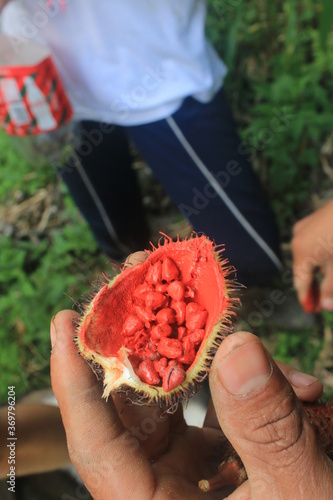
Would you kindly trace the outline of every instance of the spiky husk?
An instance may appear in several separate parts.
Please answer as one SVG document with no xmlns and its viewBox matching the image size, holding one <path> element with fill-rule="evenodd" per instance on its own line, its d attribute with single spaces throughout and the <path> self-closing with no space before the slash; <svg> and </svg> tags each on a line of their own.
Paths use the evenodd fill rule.
<svg viewBox="0 0 333 500">
<path fill-rule="evenodd" d="M 215 353 L 223 338 L 231 332 L 231 321 L 237 300 L 231 296 L 236 287 L 234 281 L 228 278 L 233 270 L 226 260 L 222 258 L 223 247 L 218 248 L 207 237 L 194 234 L 189 239 L 173 241 L 164 235 L 157 248 L 152 246 L 146 261 L 131 267 L 124 265 L 120 274 L 105 284 L 85 307 L 76 328 L 76 343 L 82 356 L 88 361 L 95 372 L 103 377 L 104 387 L 103 397 L 108 398 L 110 393 L 119 391 L 127 393 L 132 402 L 144 404 L 157 404 L 170 412 L 176 411 L 180 401 L 189 398 L 197 392 L 208 373 Z M 130 290 L 133 289 L 133 284 L 138 284 L 151 265 L 165 256 L 171 257 L 181 269 L 184 281 L 195 285 L 200 303 L 210 310 L 207 322 L 204 339 L 197 353 L 195 360 L 186 372 L 186 378 L 182 384 L 168 392 L 164 391 L 162 387 L 149 385 L 141 381 L 130 364 L 128 351 L 119 341 L 119 330 L 131 306 Z M 112 337 L 113 346 L 110 348 L 110 339 L 106 340 L 106 333 Z M 103 322 L 99 319 L 103 308 Z"/>
<path fill-rule="evenodd" d="M 322 445 L 326 452 L 329 457 L 333 460 L 333 400 L 328 400 L 326 401 L 321 401 L 314 403 L 303 403 L 306 412 L 309 419 L 315 430 L 317 438 Z"/>
</svg>

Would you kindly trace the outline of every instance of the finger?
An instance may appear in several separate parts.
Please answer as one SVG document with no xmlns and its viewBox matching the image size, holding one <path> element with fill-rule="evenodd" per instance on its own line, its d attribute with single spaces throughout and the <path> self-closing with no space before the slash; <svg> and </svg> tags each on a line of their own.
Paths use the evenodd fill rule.
<svg viewBox="0 0 333 500">
<path fill-rule="evenodd" d="M 333 311 L 333 259 L 331 258 L 327 263 L 325 267 L 325 276 L 321 284 L 320 291 L 320 303 L 323 310 Z"/>
<path fill-rule="evenodd" d="M 166 451 L 169 446 L 170 419 L 168 414 L 163 410 L 157 406 L 152 406 L 133 404 L 125 394 L 116 394 L 113 398 L 116 407 L 120 418 L 125 428 L 135 437 L 139 440 L 141 446 L 149 458 L 154 460 Z M 181 406 L 178 411 L 182 412 Z"/>
<path fill-rule="evenodd" d="M 279 368 L 292 386 L 298 398 L 302 401 L 310 402 L 314 402 L 318 400 L 322 395 L 323 391 L 323 385 L 320 380 L 313 376 L 299 371 L 295 369 L 289 365 L 280 361 L 276 361 L 276 363 Z"/>
<path fill-rule="evenodd" d="M 220 424 L 217 417 L 213 401 L 214 400 L 210 399 L 207 409 L 206 415 L 204 420 L 203 427 L 206 427 L 218 429 L 220 428 Z"/>
<path fill-rule="evenodd" d="M 126 267 L 133 266 L 140 263 L 144 262 L 148 257 L 149 254 L 147 252 L 143 251 L 137 251 L 137 252 L 130 254 L 127 258 L 125 262 L 125 265 Z"/>
<path fill-rule="evenodd" d="M 215 357 L 210 376 L 211 391 L 220 424 L 225 434 L 243 461 L 249 477 L 253 497 L 263 498 L 254 488 L 268 487 L 272 498 L 309 498 L 309 492 L 304 489 L 310 484 L 314 491 L 322 491 L 322 481 L 333 473 L 332 464 L 319 446 L 314 432 L 297 398 L 288 382 L 272 359 L 265 350 L 258 338 L 248 332 L 237 332 L 224 340 Z M 331 482 L 327 487 L 333 487 Z"/>
<path fill-rule="evenodd" d="M 235 491 L 224 500 L 249 500 L 252 498 L 251 493 L 250 484 L 248 480 L 247 480 L 236 489 L 238 490 Z M 263 498 L 265 497 L 260 497 Z"/>
<path fill-rule="evenodd" d="M 315 239 L 311 228 L 313 217 L 313 213 L 295 224 L 293 228 L 293 237 L 291 243 L 293 258 L 293 269 L 294 285 L 300 302 L 307 312 L 312 312 L 310 305 L 312 297 L 312 293 L 311 288 L 313 284 L 314 274 L 314 270 L 318 265 L 318 261 L 313 255 L 315 244 Z"/>
<path fill-rule="evenodd" d="M 323 383 L 315 377 L 299 371 L 284 362 L 276 361 L 276 364 L 292 386 L 297 396 L 301 401 L 308 402 L 315 402 L 322 396 L 323 390 Z M 219 420 L 218 420 L 212 399 L 211 399 L 208 406 L 204 423 L 204 427 L 220 428 Z"/>
<path fill-rule="evenodd" d="M 314 270 L 317 268 L 323 268 L 329 260 L 333 265 L 333 234 L 332 230 L 333 200 L 296 224 L 293 229 L 293 237 L 291 243 L 294 263 L 293 268 L 294 278 L 294 282 L 298 297 L 305 310 L 315 312 L 320 310 L 319 297 L 319 290 L 316 298 L 316 288 L 313 279 Z M 329 299 L 325 307 L 333 307 L 330 295 Z M 318 297 L 318 304 L 315 302 Z M 313 289 L 311 291 L 311 285 L 313 285 Z"/>
<path fill-rule="evenodd" d="M 111 398 L 108 403 L 101 399 L 101 388 L 87 363 L 77 354 L 77 350 L 73 342 L 74 327 L 73 318 L 77 316 L 71 311 L 62 311 L 53 318 L 51 325 L 51 340 L 53 348 L 51 358 L 51 377 L 53 390 L 58 401 L 66 434 L 69 453 L 71 459 L 88 489 L 94 498 L 130 498 L 136 494 L 138 498 L 148 498 L 153 488 L 153 477 L 146 457 L 139 446 L 139 441 L 123 427 Z M 131 481 L 128 481 L 128 470 L 131 470 Z"/>
<path fill-rule="evenodd" d="M 296 236 L 304 230 L 309 224 L 312 220 L 313 214 L 311 214 L 307 216 L 295 223 L 292 229 L 293 236 Z"/>
<path fill-rule="evenodd" d="M 293 255 L 293 272 L 294 286 L 299 300 L 302 305 L 306 299 L 308 294 L 311 289 L 311 286 L 313 282 L 314 272 L 315 267 L 316 268 L 317 264 L 314 258 L 310 257 L 305 253 L 306 249 L 302 242 L 298 238 L 294 238 L 291 243 L 292 247 Z"/>
</svg>

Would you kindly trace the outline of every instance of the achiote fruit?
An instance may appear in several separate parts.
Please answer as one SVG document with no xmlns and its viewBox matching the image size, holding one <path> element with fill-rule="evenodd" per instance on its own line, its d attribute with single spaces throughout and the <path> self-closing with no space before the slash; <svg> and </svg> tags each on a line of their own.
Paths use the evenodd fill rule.
<svg viewBox="0 0 333 500">
<path fill-rule="evenodd" d="M 151 251 L 145 261 L 132 267 L 125 267 L 121 273 L 104 285 L 86 308 L 77 328 L 77 344 L 81 353 L 95 368 L 102 367 L 104 374 L 104 397 L 108 397 L 112 391 L 126 391 L 134 393 L 133 400 L 163 405 L 173 412 L 181 399 L 190 397 L 197 391 L 211 364 L 215 352 L 222 339 L 228 332 L 232 303 L 230 296 L 231 284 L 226 277 L 230 269 L 220 257 L 221 252 L 206 236 L 194 236 L 189 239 L 175 242 L 165 236 L 163 243 Z"/>
</svg>

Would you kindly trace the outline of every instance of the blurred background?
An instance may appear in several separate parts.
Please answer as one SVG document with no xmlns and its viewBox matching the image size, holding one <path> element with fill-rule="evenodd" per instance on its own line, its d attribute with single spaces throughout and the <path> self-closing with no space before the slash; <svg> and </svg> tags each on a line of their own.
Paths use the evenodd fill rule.
<svg viewBox="0 0 333 500">
<path fill-rule="evenodd" d="M 333 40 L 332 32 L 333 4 L 331 0 L 286 0 L 282 2 L 267 0 L 209 0 L 207 28 L 210 37 L 229 69 L 225 86 L 243 142 L 241 148 L 251 157 L 277 216 L 286 271 L 291 268 L 290 241 L 292 224 L 333 197 Z M 94 287 L 94 282 L 103 271 L 110 275 L 117 270 L 99 250 L 90 231 L 51 165 L 29 158 L 25 150 L 0 130 L 0 404 L 7 402 L 7 386 L 15 385 L 17 397 L 35 390 L 49 387 L 49 358 L 50 354 L 49 329 L 50 318 L 61 309 L 70 307 Z M 309 316 L 303 313 L 295 297 L 290 280 L 278 278 L 271 288 L 281 290 L 287 299 L 271 311 L 267 302 L 271 289 L 243 291 L 243 303 L 236 328 L 247 328 L 260 336 L 275 356 L 321 378 L 327 394 L 333 394 L 333 315 L 328 313 Z M 191 230 L 151 174 L 149 168 L 133 150 L 146 210 L 156 243 L 160 230 L 172 236 L 189 234 Z M 275 117 L 280 121 L 281 127 L 273 126 Z"/>
<path fill-rule="evenodd" d="M 332 3 L 327 1 L 299 0 L 272 2 L 267 0 L 231 1 L 209 0 L 207 29 L 211 39 L 229 68 L 226 88 L 243 141 L 242 148 L 251 158 L 262 180 L 277 217 L 286 266 L 290 265 L 289 243 L 293 224 L 333 196 L 333 39 L 331 35 Z M 49 384 L 49 357 L 50 347 L 48 333 L 50 319 L 59 309 L 73 307 L 71 297 L 76 300 L 91 290 L 93 281 L 104 271 L 112 275 L 112 266 L 99 251 L 94 239 L 52 166 L 41 162 L 39 156 L 29 161 L 24 139 L 13 141 L 0 130 L 0 341 L 1 345 L 0 358 L 1 371 L 0 400 L 5 401 L 8 385 L 15 384 L 18 395 Z M 271 317 L 265 322 L 254 321 L 251 329 L 262 335 L 274 334 L 274 348 L 278 356 L 290 361 L 296 358 L 303 368 L 311 371 L 321 350 L 323 338 L 319 318 L 299 318 L 301 331 L 291 329 L 271 329 Z M 191 229 L 181 217 L 143 162 L 137 156 L 135 164 L 139 174 L 147 213 L 157 241 L 160 230 L 171 235 L 187 235 Z M 290 293 L 290 279 L 288 287 L 282 282 L 277 285 Z M 274 118 L 278 119 L 282 125 L 276 130 Z"/>
</svg>

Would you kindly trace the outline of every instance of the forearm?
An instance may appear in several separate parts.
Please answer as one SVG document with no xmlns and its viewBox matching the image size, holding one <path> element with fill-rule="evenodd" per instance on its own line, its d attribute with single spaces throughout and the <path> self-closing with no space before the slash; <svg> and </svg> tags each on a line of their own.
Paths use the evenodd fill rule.
<svg viewBox="0 0 333 500">
<path fill-rule="evenodd" d="M 22 404 L 16 405 L 16 421 L 15 423 L 17 440 L 15 442 L 15 474 L 19 476 L 50 471 L 63 467 L 70 464 L 67 449 L 65 433 L 63 427 L 59 409 L 58 408 L 42 404 Z M 1 448 L 0 453 L 0 479 L 6 477 L 10 467 L 8 463 L 9 455 L 7 444 L 7 408 L 0 408 L 0 415 Z"/>
</svg>

